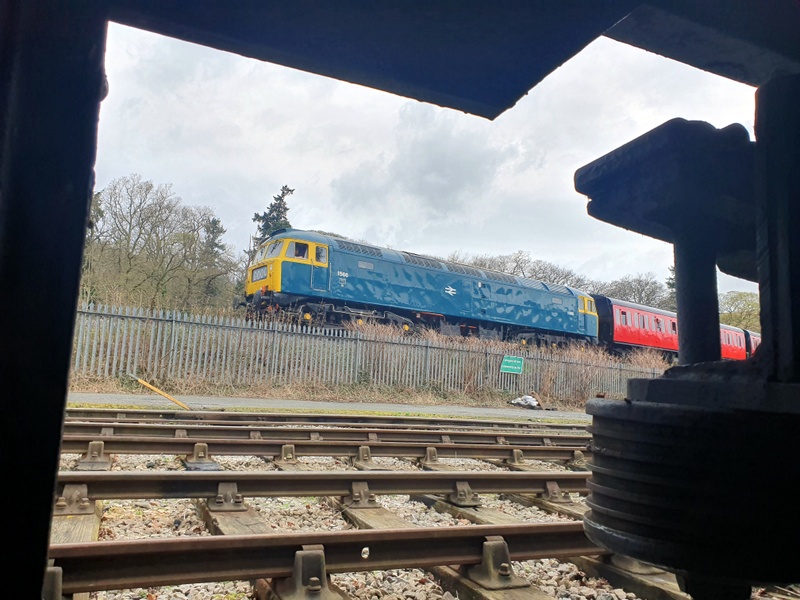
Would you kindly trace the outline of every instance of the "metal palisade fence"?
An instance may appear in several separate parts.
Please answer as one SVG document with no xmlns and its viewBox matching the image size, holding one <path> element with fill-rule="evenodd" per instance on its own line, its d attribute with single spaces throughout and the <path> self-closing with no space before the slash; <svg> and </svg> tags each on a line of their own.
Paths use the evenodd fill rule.
<svg viewBox="0 0 800 600">
<path fill-rule="evenodd" d="M 628 378 L 652 378 L 663 374 L 661 370 L 639 368 L 610 361 L 606 364 L 550 356 L 546 350 L 488 343 L 466 343 L 463 338 L 444 338 L 437 340 L 401 335 L 388 337 L 360 331 L 302 326 L 297 324 L 254 322 L 235 317 L 193 316 L 182 312 L 88 305 L 77 312 L 71 374 L 99 379 L 124 377 L 131 374 L 156 383 L 188 381 L 244 387 L 301 383 L 334 386 L 356 384 L 467 393 L 488 390 L 516 392 L 535 390 L 550 398 L 585 398 L 601 391 L 612 397 L 624 395 Z M 511 353 L 524 359 L 521 374 L 501 372 L 502 357 Z"/>
</svg>

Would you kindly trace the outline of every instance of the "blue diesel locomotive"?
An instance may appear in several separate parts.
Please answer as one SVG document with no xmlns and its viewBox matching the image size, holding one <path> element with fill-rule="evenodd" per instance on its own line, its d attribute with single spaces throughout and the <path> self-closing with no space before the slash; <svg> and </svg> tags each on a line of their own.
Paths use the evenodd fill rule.
<svg viewBox="0 0 800 600">
<path fill-rule="evenodd" d="M 598 318 L 593 298 L 587 293 L 567 287 L 439 260 L 415 254 L 358 243 L 319 233 L 292 229 L 283 229 L 273 233 L 259 248 L 248 270 L 245 284 L 246 304 L 249 312 L 257 317 L 272 312 L 288 313 L 307 323 L 337 325 L 352 321 L 366 320 L 397 325 L 406 330 L 427 326 L 444 334 L 536 343 L 558 343 L 570 339 L 596 343 L 598 331 Z"/>
</svg>

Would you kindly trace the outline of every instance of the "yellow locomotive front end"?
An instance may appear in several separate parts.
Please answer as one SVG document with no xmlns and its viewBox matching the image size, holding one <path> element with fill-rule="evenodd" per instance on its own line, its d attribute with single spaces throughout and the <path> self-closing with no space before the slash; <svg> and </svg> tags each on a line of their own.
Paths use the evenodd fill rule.
<svg viewBox="0 0 800 600">
<path fill-rule="evenodd" d="M 252 265 L 248 269 L 245 285 L 245 293 L 247 297 L 262 296 L 268 292 L 281 292 L 281 257 L 286 240 L 280 239 L 262 245 L 257 252 Z"/>
</svg>

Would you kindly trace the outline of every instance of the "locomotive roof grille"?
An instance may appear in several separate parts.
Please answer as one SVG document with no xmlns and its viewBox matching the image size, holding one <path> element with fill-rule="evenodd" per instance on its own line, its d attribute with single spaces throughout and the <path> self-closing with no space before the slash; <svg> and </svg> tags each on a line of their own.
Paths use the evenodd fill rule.
<svg viewBox="0 0 800 600">
<path fill-rule="evenodd" d="M 383 254 L 379 248 L 342 240 L 336 239 L 335 242 L 339 248 L 348 251 L 381 258 Z"/>
<path fill-rule="evenodd" d="M 491 271 L 485 271 L 486 277 L 493 280 L 506 283 L 513 284 L 517 284 L 518 282 L 516 277 L 503 273 Z"/>
<path fill-rule="evenodd" d="M 547 287 L 553 292 L 561 293 L 567 295 L 571 295 L 570 290 L 566 287 L 562 285 L 558 284 L 547 284 Z"/>
<path fill-rule="evenodd" d="M 519 278 L 519 280 L 522 285 L 527 287 L 544 291 L 548 291 L 548 287 L 540 281 L 528 278 Z"/>
<path fill-rule="evenodd" d="M 442 265 L 439 261 L 421 256 L 404 252 L 400 252 L 406 262 L 420 266 L 424 266 L 429 268 L 438 269 L 442 269 Z"/>
<path fill-rule="evenodd" d="M 455 264 L 447 263 L 448 270 L 462 274 L 482 278 L 484 277 L 484 273 L 476 268 Z"/>
</svg>

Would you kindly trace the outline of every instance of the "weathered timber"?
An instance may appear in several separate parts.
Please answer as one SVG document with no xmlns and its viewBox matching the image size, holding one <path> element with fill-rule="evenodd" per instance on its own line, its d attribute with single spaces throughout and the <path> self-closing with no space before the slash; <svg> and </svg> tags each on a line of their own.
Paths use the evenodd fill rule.
<svg viewBox="0 0 800 600">
<path fill-rule="evenodd" d="M 443 588 L 450 591 L 460 598 L 471 600 L 546 600 L 548 597 L 531 586 L 519 589 L 489 590 L 472 581 L 456 569 L 446 566 L 435 566 L 428 569 L 439 581 Z M 414 527 L 414 525 L 390 511 L 383 508 L 364 510 L 342 507 L 342 503 L 337 503 L 343 511 L 343 516 L 362 530 Z"/>
</svg>

